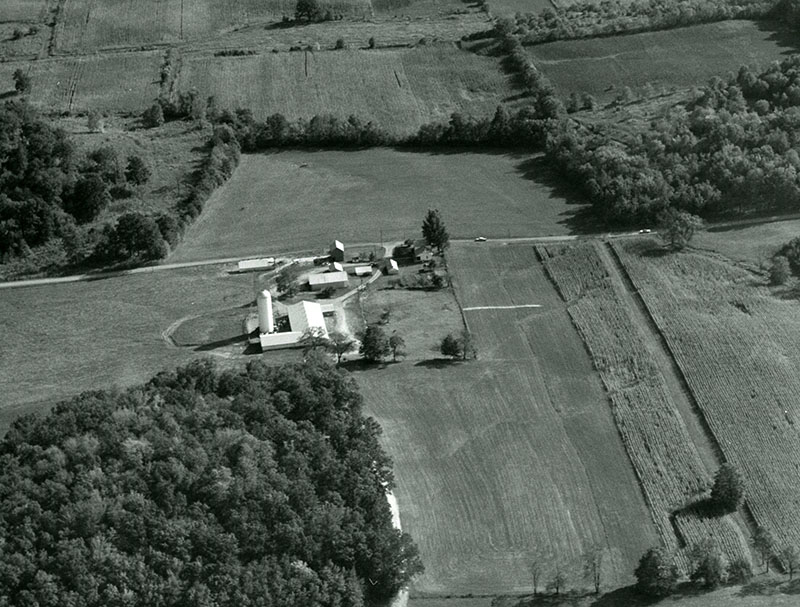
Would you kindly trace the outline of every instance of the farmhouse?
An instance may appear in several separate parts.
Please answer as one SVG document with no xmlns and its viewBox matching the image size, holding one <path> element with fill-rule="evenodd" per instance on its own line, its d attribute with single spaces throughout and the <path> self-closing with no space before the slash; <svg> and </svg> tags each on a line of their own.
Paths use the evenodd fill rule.
<svg viewBox="0 0 800 607">
<path fill-rule="evenodd" d="M 396 247 L 393 253 L 395 258 L 405 263 L 415 263 L 427 261 L 432 258 L 432 254 L 424 239 L 415 239 L 417 240 L 408 239 L 402 244 Z"/>
<path fill-rule="evenodd" d="M 335 239 L 331 246 L 329 254 L 332 261 L 335 262 L 343 262 L 345 253 L 343 243 Z"/>
<path fill-rule="evenodd" d="M 347 272 L 343 271 L 336 271 L 310 274 L 308 278 L 310 287 L 312 291 L 320 291 L 329 287 L 335 288 L 346 287 L 349 283 Z"/>
</svg>

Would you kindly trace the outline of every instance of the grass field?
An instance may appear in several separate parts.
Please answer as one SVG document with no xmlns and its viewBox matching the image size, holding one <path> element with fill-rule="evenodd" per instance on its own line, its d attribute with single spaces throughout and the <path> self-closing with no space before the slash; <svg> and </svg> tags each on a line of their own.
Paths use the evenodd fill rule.
<svg viewBox="0 0 800 607">
<path fill-rule="evenodd" d="M 296 2 L 292 0 L 238 0 L 234 2 L 222 2 L 215 0 L 194 0 L 190 3 L 179 0 L 139 0 L 132 2 L 125 0 L 69 0 L 57 28 L 57 47 L 59 51 L 91 50 L 105 47 L 146 45 L 157 43 L 172 43 L 203 38 L 237 26 L 245 26 L 252 23 L 265 23 L 285 16 L 293 16 Z M 337 13 L 353 17 L 363 17 L 372 14 L 369 0 L 324 0 L 320 3 Z"/>
<path fill-rule="evenodd" d="M 800 392 L 800 307 L 793 293 L 765 288 L 763 278 L 714 258 L 695 253 L 662 256 L 654 255 L 652 245 L 642 244 L 617 247 L 633 279 L 665 337 L 725 457 L 741 471 L 745 479 L 747 504 L 758 522 L 768 528 L 782 544 L 800 545 L 800 528 L 795 513 L 800 500 L 800 436 L 797 431 L 800 415 L 797 396 Z"/>
<path fill-rule="evenodd" d="M 0 22 L 22 22 L 37 23 L 43 21 L 47 12 L 48 0 L 4 0 L 0 6 Z"/>
<path fill-rule="evenodd" d="M 197 88 L 203 96 L 214 95 L 222 107 L 251 109 L 259 119 L 278 112 L 289 118 L 310 118 L 316 114 L 333 114 L 345 118 L 352 114 L 365 121 L 372 120 L 390 132 L 408 134 L 424 123 L 448 118 L 453 111 L 482 115 L 491 113 L 502 100 L 513 93 L 496 60 L 461 51 L 450 45 L 415 49 L 323 52 L 269 53 L 257 56 L 235 57 L 216 57 L 205 55 L 186 57 L 178 82 L 180 89 Z"/>
<path fill-rule="evenodd" d="M 764 66 L 798 49 L 793 37 L 783 31 L 771 28 L 762 23 L 746 21 L 728 21 L 659 32 L 571 41 L 556 42 L 530 47 L 529 53 L 533 61 L 548 77 L 563 95 L 588 92 L 604 102 L 614 98 L 626 86 L 636 90 L 650 84 L 657 89 L 686 88 L 703 85 L 714 76 L 725 77 L 728 72 L 736 72 L 742 64 Z"/>
<path fill-rule="evenodd" d="M 544 10 L 549 9 L 554 9 L 554 3 L 550 0 L 492 0 L 489 5 L 492 14 L 497 16 L 506 17 L 512 17 L 518 13 L 539 13 Z"/>
<path fill-rule="evenodd" d="M 3 336 L 3 347 L 0 351 L 0 391 L 3 395 L 0 407 L 0 435 L 4 434 L 12 418 L 23 412 L 41 409 L 57 400 L 86 390 L 128 385 L 145 380 L 161 369 L 183 363 L 204 353 L 188 349 L 171 347 L 161 336 L 177 320 L 250 304 L 254 300 L 250 276 L 231 276 L 209 268 L 198 268 L 58 285 L 4 290 L 0 296 L 0 331 Z"/>
<path fill-rule="evenodd" d="M 473 153 L 417 153 L 376 148 L 368 151 L 284 152 L 277 154 L 245 156 L 231 180 L 211 197 L 201 216 L 190 229 L 170 260 L 181 261 L 295 251 L 318 251 L 328 246 L 333 237 L 347 243 L 384 241 L 396 241 L 418 236 L 426 209 L 439 208 L 452 238 L 495 237 L 565 234 L 570 231 L 569 220 L 580 205 L 572 205 L 546 185 L 546 169 L 538 166 L 536 160 L 511 154 Z"/>
<path fill-rule="evenodd" d="M 684 507 L 703 497 L 709 485 L 711 472 L 698 453 L 698 448 L 687 430 L 688 420 L 682 419 L 677 400 L 681 395 L 672 391 L 665 376 L 668 370 L 661 368 L 656 347 L 648 341 L 647 327 L 641 325 L 622 290 L 624 286 L 612 276 L 607 256 L 602 254 L 602 243 L 538 247 L 539 252 L 551 277 L 569 306 L 570 315 L 585 341 L 613 404 L 614 417 L 647 499 L 664 545 L 675 551 L 711 536 L 731 559 L 739 555 L 749 558 L 746 536 L 732 517 L 714 518 L 701 517 Z"/>
<path fill-rule="evenodd" d="M 140 53 L 122 53 L 42 60 L 28 63 L 0 62 L 0 79 L 10 91 L 13 86 L 12 73 L 20 67 L 30 74 L 32 82 L 30 100 L 42 110 L 56 112 L 84 112 L 90 109 L 112 112 L 140 112 L 152 104 L 158 94 L 158 78 L 162 55 L 161 51 Z"/>
<path fill-rule="evenodd" d="M 800 220 L 790 219 L 791 220 L 768 221 L 754 225 L 746 225 L 711 228 L 697 233 L 692 241 L 692 246 L 707 249 L 711 249 L 736 261 L 745 262 L 759 266 L 770 263 L 772 257 L 783 246 L 800 234 Z"/>
<path fill-rule="evenodd" d="M 427 571 L 412 587 L 412 595 L 512 592 L 531 588 L 528 564 L 537 552 L 545 562 L 543 580 L 552 574 L 552 564 L 561 561 L 576 588 L 584 585 L 579 569 L 581 553 L 597 543 L 606 550 L 609 587 L 627 583 L 640 553 L 657 540 L 647 508 L 616 430 L 602 386 L 560 300 L 544 274 L 531 247 L 469 244 L 453 245 L 448 264 L 478 349 L 478 359 L 460 364 L 435 359 L 429 347 L 460 319 L 453 300 L 448 308 L 420 293 L 415 318 L 434 318 L 417 324 L 437 327 L 441 335 L 423 337 L 402 323 L 408 314 L 408 298 L 391 315 L 385 330 L 411 331 L 416 348 L 409 347 L 408 360 L 380 369 L 354 372 L 368 408 L 384 427 L 384 443 L 394 460 L 401 523 L 418 542 Z M 470 310 L 474 306 L 512 305 L 522 303 L 541 303 L 542 308 Z M 393 293 L 386 291 L 380 305 L 387 305 Z"/>
</svg>

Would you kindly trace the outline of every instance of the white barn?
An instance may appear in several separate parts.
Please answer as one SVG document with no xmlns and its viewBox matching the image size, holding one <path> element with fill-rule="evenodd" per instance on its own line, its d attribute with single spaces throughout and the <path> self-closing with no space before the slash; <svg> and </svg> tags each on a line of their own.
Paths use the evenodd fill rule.
<svg viewBox="0 0 800 607">
<path fill-rule="evenodd" d="M 309 275 L 308 279 L 311 290 L 316 291 L 320 291 L 328 287 L 338 288 L 345 287 L 349 284 L 348 274 L 344 271 L 334 271 L 336 272 L 315 273 Z"/>
<path fill-rule="evenodd" d="M 295 304 L 287 306 L 290 328 L 289 332 L 267 333 L 261 333 L 259 339 L 262 351 L 283 348 L 298 347 L 301 339 L 308 329 L 319 329 L 319 333 L 323 338 L 328 336 L 321 305 L 315 302 L 307 301 L 302 301 Z"/>
</svg>

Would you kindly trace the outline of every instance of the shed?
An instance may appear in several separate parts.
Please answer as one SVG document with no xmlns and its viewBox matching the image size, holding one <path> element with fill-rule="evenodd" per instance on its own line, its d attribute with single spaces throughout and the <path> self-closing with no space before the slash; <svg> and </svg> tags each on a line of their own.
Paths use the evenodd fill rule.
<svg viewBox="0 0 800 607">
<path fill-rule="evenodd" d="M 347 273 L 343 271 L 335 271 L 337 272 L 314 273 L 309 275 L 308 279 L 311 290 L 315 291 L 319 291 L 329 287 L 337 288 L 346 287 L 349 283 Z"/>
<path fill-rule="evenodd" d="M 337 240 L 334 240 L 329 253 L 332 261 L 339 262 L 344 262 L 345 253 L 344 246 L 342 242 Z"/>
</svg>

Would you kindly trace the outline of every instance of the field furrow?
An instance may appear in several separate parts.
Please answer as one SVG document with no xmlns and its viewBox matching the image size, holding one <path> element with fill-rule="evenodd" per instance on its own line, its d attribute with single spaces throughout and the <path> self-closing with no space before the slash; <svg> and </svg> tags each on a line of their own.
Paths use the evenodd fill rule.
<svg viewBox="0 0 800 607">
<path fill-rule="evenodd" d="M 775 299 L 765 287 L 757 286 L 749 273 L 726 263 L 695 253 L 645 257 L 646 245 L 616 245 L 616 249 L 669 345 L 725 458 L 742 471 L 746 486 L 746 503 L 757 523 L 769 529 L 782 544 L 800 545 L 800 529 L 795 516 L 800 500 L 800 435 L 795 424 L 800 418 L 797 396 L 800 392 L 800 324 L 797 301 Z"/>
<path fill-rule="evenodd" d="M 731 557 L 749 557 L 749 550 L 741 531 L 730 517 L 710 518 L 699 515 L 691 506 L 705 498 L 710 478 L 671 396 L 659 365 L 646 344 L 644 336 L 616 289 L 594 242 L 573 245 L 539 246 L 537 250 L 552 279 L 562 293 L 570 297 L 569 313 L 590 352 L 612 402 L 615 421 L 648 501 L 652 515 L 664 544 L 677 552 L 709 536 Z"/>
</svg>

